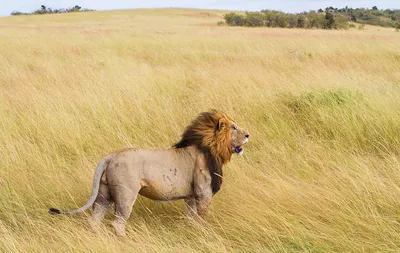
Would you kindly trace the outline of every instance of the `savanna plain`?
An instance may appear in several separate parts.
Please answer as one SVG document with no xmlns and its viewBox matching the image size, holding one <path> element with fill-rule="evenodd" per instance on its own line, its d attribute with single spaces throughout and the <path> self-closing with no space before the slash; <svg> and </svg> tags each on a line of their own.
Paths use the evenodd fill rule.
<svg viewBox="0 0 400 253">
<path fill-rule="evenodd" d="M 390 29 L 367 26 L 363 30 L 355 29 L 335 31 L 217 26 L 224 12 L 189 9 L 136 10 L 2 17 L 0 23 L 0 252 L 399 252 L 400 246 L 400 33 Z M 251 134 L 243 156 L 235 156 L 224 168 L 224 180 L 221 191 L 214 196 L 207 224 L 193 227 L 186 220 L 182 201 L 163 204 L 139 197 L 127 226 L 127 238 L 117 238 L 111 225 L 112 213 L 107 216 L 98 235 L 92 232 L 87 221 L 90 211 L 73 216 L 52 216 L 47 213 L 49 207 L 72 209 L 83 205 L 91 195 L 92 178 L 97 162 L 109 152 L 126 147 L 154 148 L 171 146 L 178 140 L 186 125 L 201 112 L 212 108 L 224 111 Z"/>
</svg>

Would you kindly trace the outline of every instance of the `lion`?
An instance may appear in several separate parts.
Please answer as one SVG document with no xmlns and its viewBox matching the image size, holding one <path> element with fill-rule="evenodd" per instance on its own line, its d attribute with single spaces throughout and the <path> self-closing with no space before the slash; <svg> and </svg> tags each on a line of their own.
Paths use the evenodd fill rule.
<svg viewBox="0 0 400 253">
<path fill-rule="evenodd" d="M 89 219 L 90 226 L 96 231 L 99 227 L 101 222 L 113 203 L 115 208 L 115 218 L 112 224 L 118 236 L 125 236 L 125 224 L 130 215 L 138 194 L 157 201 L 171 201 L 184 199 L 186 208 L 187 216 L 192 219 L 204 220 L 207 215 L 208 209 L 212 198 L 220 189 L 223 177 L 222 166 L 230 161 L 232 154 L 243 154 L 243 145 L 247 143 L 249 138 L 249 133 L 241 128 L 224 113 L 216 110 L 202 113 L 187 126 L 180 140 L 169 149 L 143 149 L 129 148 L 111 153 L 103 158 L 98 164 L 94 175 L 92 193 L 91 197 L 85 205 L 75 210 L 69 211 L 63 211 L 53 208 L 48 209 L 51 214 L 65 214 L 72 215 L 83 211 L 92 206 L 92 215 Z"/>
</svg>

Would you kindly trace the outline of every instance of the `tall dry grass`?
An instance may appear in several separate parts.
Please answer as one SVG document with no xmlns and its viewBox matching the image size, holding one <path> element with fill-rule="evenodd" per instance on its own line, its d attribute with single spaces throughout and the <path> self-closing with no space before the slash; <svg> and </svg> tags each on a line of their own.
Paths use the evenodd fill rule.
<svg viewBox="0 0 400 253">
<path fill-rule="evenodd" d="M 221 12 L 181 9 L 164 9 L 8 17 L 0 20 L 0 251 L 13 252 L 270 252 L 399 252 L 400 241 L 400 34 L 390 30 L 369 27 L 364 30 L 332 31 L 234 28 L 215 25 L 221 18 Z M 165 205 L 141 198 L 136 202 L 128 227 L 128 237 L 123 240 L 116 237 L 110 225 L 111 213 L 107 218 L 99 234 L 92 234 L 86 221 L 90 212 L 72 217 L 50 216 L 46 210 L 52 206 L 69 209 L 82 205 L 89 198 L 93 172 L 96 164 L 103 155 L 123 147 L 169 147 L 178 139 L 186 124 L 200 112 L 210 108 L 224 110 L 252 134 L 243 157 L 236 157 L 224 168 L 225 176 L 222 189 L 214 198 L 208 223 L 199 229 L 187 225 L 181 201 Z"/>
</svg>

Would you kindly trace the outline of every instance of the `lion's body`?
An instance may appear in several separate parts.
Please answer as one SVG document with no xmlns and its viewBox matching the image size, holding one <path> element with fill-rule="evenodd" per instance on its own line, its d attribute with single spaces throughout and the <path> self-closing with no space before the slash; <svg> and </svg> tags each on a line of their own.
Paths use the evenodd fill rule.
<svg viewBox="0 0 400 253">
<path fill-rule="evenodd" d="M 146 149 L 126 149 L 109 154 L 99 162 L 94 177 L 92 195 L 88 202 L 81 208 L 71 211 L 62 212 L 56 209 L 50 209 L 50 213 L 74 214 L 83 211 L 93 205 L 93 215 L 90 221 L 92 227 L 96 229 L 112 204 L 115 202 L 116 218 L 113 224 L 118 235 L 125 235 L 125 222 L 129 217 L 138 194 L 157 201 L 168 201 L 182 199 L 186 201 L 188 217 L 205 217 L 213 195 L 219 190 L 222 182 L 222 166 L 229 161 L 233 152 L 242 153 L 241 146 L 247 143 L 249 134 L 234 123 L 223 113 L 214 110 L 203 113 L 188 126 L 181 139 L 173 148 L 152 150 Z"/>
<path fill-rule="evenodd" d="M 192 147 L 181 149 L 162 149 L 158 150 L 130 149 L 113 154 L 103 176 L 101 183 L 106 184 L 111 188 L 116 185 L 125 187 L 131 191 L 136 190 L 138 186 L 140 189 L 139 194 L 151 199 L 163 201 L 192 198 L 194 195 L 193 189 L 194 181 L 194 174 L 200 172 L 195 170 L 196 159 L 203 159 L 202 154 Z M 207 169 L 204 176 L 211 180 Z"/>
</svg>

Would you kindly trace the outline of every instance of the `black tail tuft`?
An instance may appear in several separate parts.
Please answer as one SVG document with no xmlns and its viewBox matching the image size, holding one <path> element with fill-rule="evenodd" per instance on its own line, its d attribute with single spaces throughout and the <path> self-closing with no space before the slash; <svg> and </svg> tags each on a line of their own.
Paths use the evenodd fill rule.
<svg viewBox="0 0 400 253">
<path fill-rule="evenodd" d="M 61 214 L 61 211 L 57 209 L 53 208 L 50 208 L 48 212 L 50 212 L 48 213 L 54 215 Z"/>
</svg>

